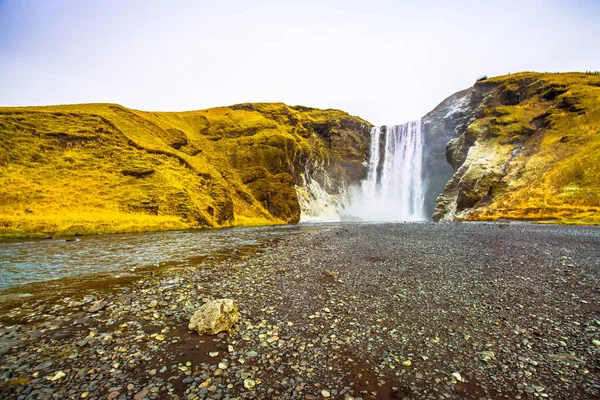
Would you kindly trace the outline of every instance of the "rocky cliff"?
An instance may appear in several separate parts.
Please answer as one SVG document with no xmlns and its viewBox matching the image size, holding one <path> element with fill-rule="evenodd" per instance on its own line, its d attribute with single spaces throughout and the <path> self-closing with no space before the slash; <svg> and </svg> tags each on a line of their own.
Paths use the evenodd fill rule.
<svg viewBox="0 0 600 400">
<path fill-rule="evenodd" d="M 59 233 L 74 234 L 288 223 L 298 222 L 301 214 L 298 192 L 309 202 L 315 187 L 327 194 L 341 193 L 348 183 L 360 182 L 366 172 L 363 162 L 367 152 L 371 124 L 341 111 L 288 106 L 280 103 L 257 103 L 186 112 L 142 112 L 111 104 L 92 104 L 44 107 L 0 108 L 0 236 L 19 237 Z"/>
<path fill-rule="evenodd" d="M 432 111 L 422 118 L 423 148 L 423 167 L 424 203 L 425 215 L 432 216 L 434 212 L 437 199 L 455 172 L 452 166 L 446 159 L 446 146 L 449 141 L 461 135 L 465 128 L 472 120 L 470 109 L 472 89 L 468 89 L 456 93 L 446 99 Z"/>
<path fill-rule="evenodd" d="M 442 142 L 448 139 L 445 154 L 453 172 L 436 204 L 433 219 L 437 221 L 468 220 L 548 220 L 581 223 L 600 223 L 600 115 L 600 75 L 577 73 L 558 74 L 520 73 L 479 81 L 470 89 L 458 93 L 444 102 L 423 120 L 434 142 L 430 150 L 439 157 Z M 449 173 L 440 166 L 441 170 L 432 186 L 432 194 Z"/>
</svg>

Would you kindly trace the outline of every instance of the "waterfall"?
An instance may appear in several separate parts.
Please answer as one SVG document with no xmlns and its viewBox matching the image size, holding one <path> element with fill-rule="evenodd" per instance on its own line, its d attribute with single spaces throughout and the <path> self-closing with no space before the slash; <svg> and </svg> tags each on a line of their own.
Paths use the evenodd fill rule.
<svg viewBox="0 0 600 400">
<path fill-rule="evenodd" d="M 296 185 L 296 190 L 301 210 L 301 215 L 300 222 L 331 222 L 340 220 L 339 210 L 343 199 L 341 195 L 331 194 L 327 193 L 316 180 L 312 179 L 308 167 L 301 176 L 303 183 L 302 185 Z"/>
<path fill-rule="evenodd" d="M 376 127 L 371 130 L 370 159 L 368 165 L 368 173 L 360 188 L 351 193 L 351 202 L 344 213 L 364 220 L 379 221 L 423 221 L 427 219 L 424 212 L 424 191 L 422 175 L 423 143 L 421 132 L 421 121 L 417 120 L 400 125 Z"/>
</svg>

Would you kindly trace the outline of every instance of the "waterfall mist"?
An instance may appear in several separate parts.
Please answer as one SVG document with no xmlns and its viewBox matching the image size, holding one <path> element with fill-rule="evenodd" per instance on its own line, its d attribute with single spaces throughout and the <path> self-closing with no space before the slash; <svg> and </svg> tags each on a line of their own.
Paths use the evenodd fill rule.
<svg viewBox="0 0 600 400">
<path fill-rule="evenodd" d="M 371 132 L 370 157 L 367 177 L 359 187 L 350 188 L 349 192 L 350 200 L 343 213 L 350 218 L 358 218 L 365 221 L 427 221 L 424 204 L 423 163 L 423 142 L 421 130 L 421 121 L 417 120 L 400 125 L 374 127 Z"/>
</svg>

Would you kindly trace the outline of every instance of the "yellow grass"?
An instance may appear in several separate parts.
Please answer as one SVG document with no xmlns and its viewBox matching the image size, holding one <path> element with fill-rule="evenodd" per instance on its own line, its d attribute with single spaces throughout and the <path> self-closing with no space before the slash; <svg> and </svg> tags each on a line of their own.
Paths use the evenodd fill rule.
<svg viewBox="0 0 600 400">
<path fill-rule="evenodd" d="M 328 144 L 311 129 L 311 123 L 351 120 L 367 123 L 338 110 L 299 110 L 277 102 L 273 104 L 253 104 L 177 113 L 136 111 L 114 104 L 88 104 L 39 107 L 0 107 L 0 237 L 21 237 L 57 234 L 78 234 L 139 231 L 288 223 L 298 221 L 299 213 L 293 183 L 299 173 L 294 168 L 304 159 L 328 156 Z M 247 175 L 258 166 L 266 172 L 256 181 L 248 182 Z"/>
<path fill-rule="evenodd" d="M 575 223 L 595 224 L 600 222 L 600 76 L 580 73 L 552 74 L 522 73 L 485 80 L 485 85 L 493 85 L 493 97 L 486 109 L 486 115 L 477 122 L 488 135 L 479 138 L 490 151 L 503 144 L 510 144 L 515 148 L 520 147 L 516 156 L 507 161 L 506 174 L 501 182 L 501 189 L 492 196 L 492 200 L 482 204 L 462 219 L 492 220 L 501 218 L 514 219 L 548 220 Z M 493 104 L 495 100 L 512 91 L 519 91 L 522 101 L 514 105 Z"/>
</svg>

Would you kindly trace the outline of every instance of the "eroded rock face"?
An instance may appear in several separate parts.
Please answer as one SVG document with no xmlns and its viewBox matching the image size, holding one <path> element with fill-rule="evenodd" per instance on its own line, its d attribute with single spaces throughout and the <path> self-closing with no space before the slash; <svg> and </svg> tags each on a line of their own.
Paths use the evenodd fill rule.
<svg viewBox="0 0 600 400">
<path fill-rule="evenodd" d="M 200 309 L 195 312 L 191 318 L 188 328 L 196 331 L 200 334 L 211 335 L 215 335 L 221 332 L 231 333 L 233 328 L 240 318 L 240 314 L 236 302 L 231 299 L 220 299 L 216 300 L 212 300 L 203 305 Z"/>
<path fill-rule="evenodd" d="M 478 81 L 470 91 L 470 101 L 461 111 L 461 118 L 434 116 L 432 132 L 439 132 L 433 138 L 444 137 L 440 132 L 452 132 L 444 151 L 449 164 L 455 171 L 438 198 L 433 216 L 434 221 L 515 219 L 552 219 L 597 221 L 600 210 L 600 188 L 596 178 L 600 172 L 600 140 L 597 133 L 600 91 L 600 77 L 578 73 L 557 74 L 520 73 Z"/>
<path fill-rule="evenodd" d="M 471 118 L 471 99 L 472 89 L 466 89 L 451 96 L 446 99 L 432 111 L 422 118 L 422 128 L 424 141 L 423 152 L 423 176 L 425 187 L 425 212 L 429 217 L 433 214 L 438 196 L 443 192 L 445 186 L 453 176 L 455 170 L 447 158 L 447 143 L 456 143 L 470 122 Z"/>
<path fill-rule="evenodd" d="M 0 121 L 7 144 L 5 153 L 0 152 L 0 163 L 15 165 L 0 180 L 7 193 L 38 193 L 26 198 L 10 194 L 0 198 L 0 234 L 36 235 L 36 229 L 45 233 L 96 233 L 294 223 L 299 221 L 301 213 L 296 187 L 313 178 L 328 194 L 339 194 L 351 183 L 358 183 L 367 173 L 363 163 L 368 156 L 371 123 L 342 111 L 286 105 L 282 103 L 248 103 L 196 111 L 155 113 L 132 110 L 113 104 L 78 105 L 0 109 Z M 77 214 L 77 219 L 65 225 L 55 223 L 65 212 Z M 55 170 L 71 169 L 76 162 L 80 174 L 56 174 Z M 40 223 L 31 224 L 24 210 L 42 217 Z M 76 212 L 83 202 L 88 205 L 85 213 Z M 73 197 L 85 188 L 87 198 Z M 54 211 L 45 206 L 51 204 L 61 204 Z M 11 217 L 3 224 L 2 215 Z M 65 188 L 57 194 L 55 187 Z"/>
</svg>

